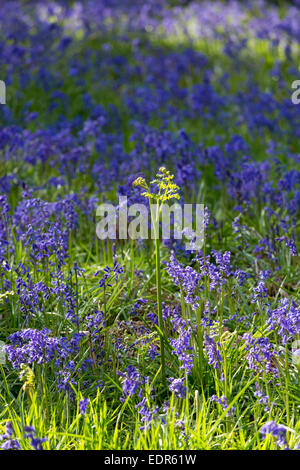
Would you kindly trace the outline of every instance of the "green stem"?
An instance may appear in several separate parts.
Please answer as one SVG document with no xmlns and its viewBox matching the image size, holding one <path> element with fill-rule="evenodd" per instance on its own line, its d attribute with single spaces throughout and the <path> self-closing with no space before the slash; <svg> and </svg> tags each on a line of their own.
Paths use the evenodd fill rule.
<svg viewBox="0 0 300 470">
<path fill-rule="evenodd" d="M 162 310 L 161 280 L 160 263 L 160 252 L 159 229 L 159 210 L 160 208 L 157 202 L 156 209 L 156 215 L 153 214 L 153 208 L 151 203 L 150 208 L 152 221 L 154 226 L 155 240 L 156 267 L 156 281 L 157 295 L 158 317 L 158 324 L 160 331 L 160 341 L 161 363 L 161 371 L 162 381 L 164 385 L 166 384 L 165 363 L 165 359 L 164 338 L 163 340 L 164 332 L 164 328 Z"/>
<path fill-rule="evenodd" d="M 160 260 L 160 248 L 159 239 L 157 238 L 155 239 L 156 259 L 156 277 L 157 293 L 158 315 L 158 320 L 160 331 L 160 340 L 161 362 L 161 366 L 162 380 L 164 384 L 166 379 L 165 370 L 165 354 L 163 336 L 164 326 L 163 321 L 162 308 L 161 287 L 161 283 Z"/>
<path fill-rule="evenodd" d="M 288 393 L 289 387 L 289 372 L 288 353 L 288 348 L 286 344 L 285 349 L 285 372 L 286 390 L 286 409 L 287 419 L 287 423 L 288 427 L 290 425 L 289 420 L 290 422 L 289 405 L 289 397 Z"/>
</svg>

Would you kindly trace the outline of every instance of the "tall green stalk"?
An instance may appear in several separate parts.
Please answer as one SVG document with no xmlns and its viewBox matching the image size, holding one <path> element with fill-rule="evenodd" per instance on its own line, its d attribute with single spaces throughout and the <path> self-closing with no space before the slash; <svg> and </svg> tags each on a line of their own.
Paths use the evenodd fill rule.
<svg viewBox="0 0 300 470">
<path fill-rule="evenodd" d="M 172 174 L 163 167 L 161 167 L 155 179 L 148 185 L 143 177 L 139 177 L 132 183 L 135 187 L 139 186 L 145 190 L 141 195 L 149 199 L 152 224 L 154 229 L 155 247 L 156 280 L 157 296 L 157 307 L 160 343 L 161 375 L 163 384 L 166 384 L 166 376 L 164 338 L 164 327 L 162 309 L 162 296 L 161 283 L 160 260 L 159 222 L 160 216 L 164 202 L 174 198 L 179 199 L 178 190 L 179 189 L 172 181 L 174 177 Z M 158 192 L 152 192 L 150 187 L 153 183 L 158 188 Z M 156 209 L 154 214 L 152 200 L 156 201 Z"/>
<path fill-rule="evenodd" d="M 161 371 L 162 381 L 164 385 L 166 380 L 165 365 L 165 361 L 164 334 L 164 327 L 162 311 L 162 292 L 161 287 L 160 256 L 160 251 L 159 228 L 160 206 L 157 201 L 155 213 L 154 212 L 152 204 L 150 204 L 150 208 L 152 224 L 154 229 L 155 245 L 155 255 L 156 277 L 157 299 L 157 305 L 158 321 L 160 341 L 161 363 Z"/>
<path fill-rule="evenodd" d="M 166 379 L 165 370 L 165 358 L 164 341 L 163 337 L 164 333 L 164 328 L 162 310 L 162 306 L 161 283 L 160 260 L 160 245 L 158 237 L 155 241 L 156 261 L 156 280 L 157 294 L 158 316 L 158 321 L 160 332 L 160 340 L 161 362 L 161 366 L 162 380 L 164 384 Z"/>
</svg>

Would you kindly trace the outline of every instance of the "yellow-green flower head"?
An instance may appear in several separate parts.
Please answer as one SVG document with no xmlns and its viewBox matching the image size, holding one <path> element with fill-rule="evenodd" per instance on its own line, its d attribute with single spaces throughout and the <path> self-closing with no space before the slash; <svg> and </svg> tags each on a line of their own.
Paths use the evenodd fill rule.
<svg viewBox="0 0 300 470">
<path fill-rule="evenodd" d="M 159 170 L 160 173 L 166 173 L 166 171 L 167 171 L 165 167 L 160 167 Z"/>
<path fill-rule="evenodd" d="M 165 167 L 160 167 L 159 172 L 154 180 L 150 182 L 150 185 L 148 186 L 145 179 L 143 177 L 139 177 L 132 183 L 134 187 L 141 187 L 147 190 L 140 194 L 144 197 L 150 199 L 155 199 L 162 202 L 175 198 L 176 199 L 181 199 L 178 193 L 179 187 L 175 184 L 172 181 L 174 177 Z M 151 185 L 155 185 L 158 186 L 159 192 L 158 194 L 151 192 Z"/>
<path fill-rule="evenodd" d="M 1 294 L 0 295 L 0 303 L 4 300 L 9 296 L 10 296 L 14 295 L 14 291 L 7 291 Z"/>
<path fill-rule="evenodd" d="M 145 179 L 142 177 L 138 177 L 137 179 L 132 182 L 134 183 L 132 183 L 134 187 L 136 187 L 140 186 L 146 188 L 144 187 L 148 187 L 147 186 Z"/>
</svg>

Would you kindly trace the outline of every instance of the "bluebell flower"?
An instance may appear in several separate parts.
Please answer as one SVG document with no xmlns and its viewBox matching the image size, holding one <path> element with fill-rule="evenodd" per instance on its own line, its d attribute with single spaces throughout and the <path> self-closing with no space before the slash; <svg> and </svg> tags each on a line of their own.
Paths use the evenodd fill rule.
<svg viewBox="0 0 300 470">
<path fill-rule="evenodd" d="M 260 430 L 260 433 L 264 439 L 268 436 L 266 435 L 271 435 L 275 439 L 278 446 L 288 448 L 287 445 L 286 435 L 287 431 L 285 426 L 280 425 L 273 421 L 268 421 L 268 422 L 264 424 Z"/>
<path fill-rule="evenodd" d="M 82 398 L 84 399 L 80 400 L 79 407 L 79 411 L 82 416 L 85 416 L 87 408 L 88 408 L 89 403 L 89 399 L 87 398 Z"/>
</svg>

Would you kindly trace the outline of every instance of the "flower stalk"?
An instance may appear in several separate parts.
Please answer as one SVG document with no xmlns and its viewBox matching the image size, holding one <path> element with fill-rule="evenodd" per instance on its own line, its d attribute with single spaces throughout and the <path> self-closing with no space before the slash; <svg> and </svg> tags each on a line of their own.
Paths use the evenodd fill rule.
<svg viewBox="0 0 300 470">
<path fill-rule="evenodd" d="M 164 344 L 164 326 L 162 308 L 161 268 L 160 253 L 160 247 L 159 226 L 160 216 L 163 204 L 167 201 L 174 198 L 179 199 L 180 197 L 178 193 L 179 187 L 173 183 L 174 175 L 171 175 L 169 171 L 164 167 L 161 167 L 155 179 L 148 185 L 145 179 L 141 177 L 137 178 L 133 183 L 133 186 L 143 188 L 145 191 L 141 193 L 142 196 L 149 199 L 152 224 L 154 229 L 155 241 L 155 253 L 156 275 L 157 301 L 157 309 L 160 340 L 161 364 L 161 374 L 163 384 L 166 384 L 165 349 Z M 155 185 L 156 191 L 151 189 L 151 185 Z M 154 200 L 155 204 L 150 203 Z"/>
</svg>

